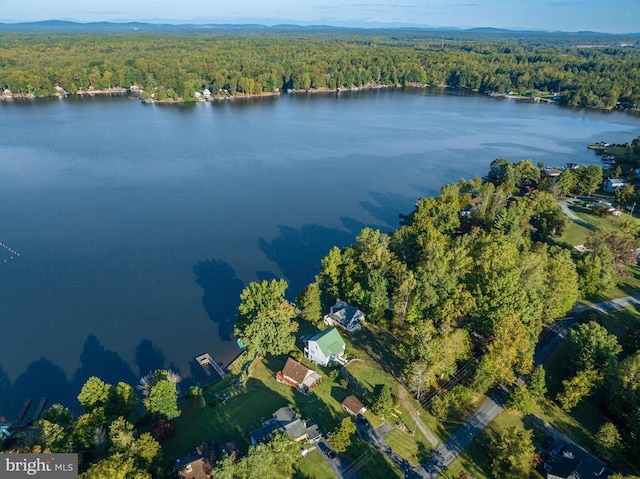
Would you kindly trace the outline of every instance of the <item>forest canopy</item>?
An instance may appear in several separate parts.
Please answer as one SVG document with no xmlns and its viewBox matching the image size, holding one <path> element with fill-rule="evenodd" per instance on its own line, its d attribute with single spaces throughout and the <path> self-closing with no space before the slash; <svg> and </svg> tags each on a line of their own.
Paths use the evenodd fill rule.
<svg viewBox="0 0 640 479">
<path fill-rule="evenodd" d="M 445 41 L 439 35 L 388 31 L 363 31 L 313 32 L 296 30 L 268 31 L 244 29 L 234 34 L 220 30 L 193 32 L 88 33 L 82 32 L 1 32 L 0 37 L 3 47 L 0 53 L 0 85 L 16 94 L 42 96 L 55 95 L 57 86 L 72 94 L 80 90 L 136 86 L 156 93 L 159 99 L 194 101 L 194 92 L 207 88 L 212 92 L 225 90 L 233 94 L 258 94 L 290 89 L 300 90 L 348 88 L 371 86 L 439 85 L 498 93 L 509 91 L 530 95 L 548 94 L 566 105 L 605 108 L 636 108 L 640 103 L 640 50 L 634 46 L 622 46 L 608 39 L 608 44 L 592 44 L 602 40 L 586 39 L 590 47 L 548 36 L 526 38 L 526 42 L 516 36 L 463 36 Z"/>
</svg>

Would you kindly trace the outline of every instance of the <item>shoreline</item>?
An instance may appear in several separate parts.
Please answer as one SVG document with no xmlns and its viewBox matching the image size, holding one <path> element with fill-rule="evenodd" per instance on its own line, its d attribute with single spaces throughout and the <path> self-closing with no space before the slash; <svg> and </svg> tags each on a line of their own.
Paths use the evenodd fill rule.
<svg viewBox="0 0 640 479">
<path fill-rule="evenodd" d="M 498 99 L 507 99 L 530 103 L 543 103 L 553 105 L 564 106 L 559 102 L 551 98 L 547 98 L 508 93 L 483 92 L 463 87 L 456 88 L 448 85 L 435 85 L 416 83 L 403 85 L 399 84 L 394 85 L 374 84 L 351 88 L 341 87 L 334 89 L 327 88 L 293 89 L 287 89 L 284 93 L 277 89 L 272 92 L 265 92 L 250 94 L 239 93 L 233 94 L 229 92 L 222 94 L 218 93 L 207 98 L 198 98 L 188 101 L 181 99 L 176 100 L 170 99 L 156 100 L 152 98 L 143 99 L 141 96 L 144 90 L 137 87 L 129 88 L 117 87 L 106 89 L 82 90 L 72 93 L 60 89 L 57 93 L 46 95 L 40 95 L 17 93 L 4 94 L 0 92 L 0 102 L 17 100 L 22 101 L 56 98 L 61 99 L 91 97 L 126 96 L 133 100 L 138 100 L 146 104 L 175 105 L 249 99 L 265 97 L 275 97 L 285 95 L 322 95 L 386 89 L 402 89 L 406 88 L 427 89 L 445 89 L 472 92 L 480 95 Z M 580 107 L 568 107 L 574 109 L 585 109 L 606 112 L 617 112 L 628 113 L 636 115 L 640 112 L 640 108 L 610 108 L 582 106 Z"/>
</svg>

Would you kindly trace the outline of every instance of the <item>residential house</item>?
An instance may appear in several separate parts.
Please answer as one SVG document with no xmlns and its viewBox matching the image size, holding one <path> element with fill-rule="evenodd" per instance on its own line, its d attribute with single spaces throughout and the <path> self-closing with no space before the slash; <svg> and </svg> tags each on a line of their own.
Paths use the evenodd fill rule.
<svg viewBox="0 0 640 479">
<path fill-rule="evenodd" d="M 625 179 L 617 178 L 610 178 L 605 180 L 603 186 L 603 190 L 608 193 L 613 193 L 619 190 L 627 184 L 627 182 Z"/>
<path fill-rule="evenodd" d="M 175 464 L 178 478 L 183 479 L 209 479 L 216 459 L 215 452 L 215 443 L 212 441 L 205 441 L 200 445 L 190 454 L 180 459 L 176 459 Z"/>
<path fill-rule="evenodd" d="M 323 379 L 319 374 L 303 365 L 302 363 L 291 358 L 288 358 L 282 370 L 277 372 L 276 377 L 277 381 L 290 386 L 305 394 L 312 390 L 315 385 Z"/>
<path fill-rule="evenodd" d="M 275 431 L 279 431 L 283 434 L 287 434 L 292 437 L 297 441 L 308 440 L 314 442 L 320 439 L 320 433 L 316 424 L 310 421 L 306 421 L 298 417 L 296 413 L 289 407 L 282 407 L 273 413 L 271 418 L 264 422 L 261 428 L 255 430 L 250 433 L 250 437 L 252 445 L 268 442 L 272 437 Z"/>
<path fill-rule="evenodd" d="M 605 465 L 601 460 L 579 447 L 571 445 L 560 444 L 552 449 L 547 460 L 544 465 L 546 473 L 546 479 L 579 479 L 603 477 Z"/>
<path fill-rule="evenodd" d="M 354 395 L 350 395 L 342 402 L 342 406 L 345 411 L 352 415 L 356 417 L 365 413 L 367 409 L 361 401 Z"/>
<path fill-rule="evenodd" d="M 324 316 L 324 320 L 325 324 L 342 328 L 350 332 L 358 331 L 362 328 L 362 324 L 365 320 L 365 316 L 363 312 L 356 308 L 339 299 L 338 298 L 335 305 L 330 308 L 330 313 Z"/>
<path fill-rule="evenodd" d="M 555 167 L 550 166 L 546 166 L 542 169 L 541 174 L 546 177 L 551 178 L 559 177 L 562 173 L 562 169 Z"/>
<path fill-rule="evenodd" d="M 304 350 L 304 355 L 315 364 L 323 366 L 327 366 L 329 362 L 335 361 L 343 364 L 347 362 L 343 359 L 346 345 L 343 339 L 336 328 L 330 328 L 315 335 L 307 341 Z"/>
</svg>

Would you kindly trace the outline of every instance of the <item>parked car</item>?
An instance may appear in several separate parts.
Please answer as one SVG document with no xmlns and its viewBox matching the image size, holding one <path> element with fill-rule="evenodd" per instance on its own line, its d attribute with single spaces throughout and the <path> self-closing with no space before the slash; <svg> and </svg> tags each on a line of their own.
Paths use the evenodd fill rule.
<svg viewBox="0 0 640 479">
<path fill-rule="evenodd" d="M 336 457 L 336 453 L 323 442 L 320 442 L 318 445 L 321 451 L 325 453 L 328 457 L 332 459 Z"/>
</svg>

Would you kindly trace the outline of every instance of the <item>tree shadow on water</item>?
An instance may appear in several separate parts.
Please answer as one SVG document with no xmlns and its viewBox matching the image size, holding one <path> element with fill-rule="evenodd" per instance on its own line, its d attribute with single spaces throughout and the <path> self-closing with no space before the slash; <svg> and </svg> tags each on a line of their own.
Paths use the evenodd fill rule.
<svg viewBox="0 0 640 479">
<path fill-rule="evenodd" d="M 417 200 L 417 196 L 413 198 L 395 193 L 389 192 L 385 193 L 371 192 L 370 194 L 376 202 L 362 201 L 360 205 L 373 216 L 378 219 L 383 221 L 388 225 L 389 229 L 394 229 L 400 226 L 400 214 L 408 214 L 413 210 L 415 201 Z"/>
<path fill-rule="evenodd" d="M 76 399 L 78 392 L 71 385 L 62 369 L 47 359 L 40 358 L 29 365 L 26 371 L 17 378 L 11 390 L 11 399 L 9 409 L 9 414 L 16 414 L 27 399 L 32 399 L 36 405 L 41 398 L 46 398 L 49 406 L 55 403 L 63 404 L 76 413 L 80 411 L 80 406 Z M 35 409 L 33 403 L 27 416 Z M 15 419 L 11 415 L 10 420 Z"/>
<path fill-rule="evenodd" d="M 128 364 L 115 352 L 104 348 L 96 336 L 91 333 L 86 340 L 80 357 L 81 363 L 81 367 L 75 372 L 72 382 L 72 388 L 79 393 L 83 385 L 89 377 L 96 376 L 107 383 L 116 384 L 121 381 L 130 384 L 137 384 L 137 377 L 133 372 Z"/>
<path fill-rule="evenodd" d="M 163 369 L 165 365 L 165 358 L 163 354 L 160 350 L 155 349 L 151 341 L 147 339 L 145 339 L 140 342 L 136 348 L 135 357 L 136 363 L 139 369 L 140 377 L 158 369 Z"/>
<path fill-rule="evenodd" d="M 348 218 L 341 219 L 347 230 L 329 228 L 316 224 L 309 224 L 296 228 L 284 225 L 279 225 L 279 236 L 270 241 L 260 237 L 259 244 L 260 248 L 270 260 L 276 263 L 289 283 L 289 294 L 294 296 L 308 284 L 313 281 L 319 270 L 321 260 L 333 246 L 343 247 L 354 242 L 356 234 L 364 225 Z"/>
<path fill-rule="evenodd" d="M 9 400 L 11 388 L 11 383 L 6 373 L 0 364 L 0 424 L 8 422 L 9 406 Z"/>
<path fill-rule="evenodd" d="M 235 322 L 239 297 L 245 285 L 237 276 L 234 270 L 227 262 L 220 260 L 199 261 L 192 269 L 196 278 L 196 282 L 203 290 L 202 303 L 210 319 L 217 324 L 220 338 L 224 341 L 231 341 Z"/>
</svg>

